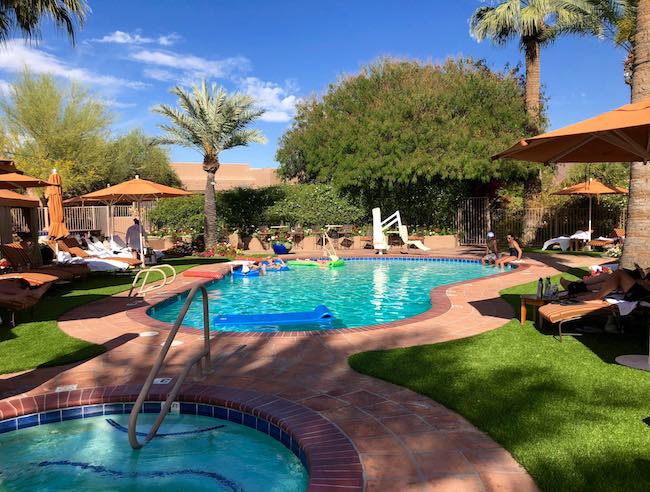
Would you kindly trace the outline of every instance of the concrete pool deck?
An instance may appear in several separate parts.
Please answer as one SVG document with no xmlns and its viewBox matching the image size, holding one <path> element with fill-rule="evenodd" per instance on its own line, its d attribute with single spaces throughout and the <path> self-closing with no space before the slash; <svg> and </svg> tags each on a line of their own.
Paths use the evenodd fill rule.
<svg viewBox="0 0 650 492">
<path fill-rule="evenodd" d="M 216 335 L 212 342 L 213 365 L 215 373 L 195 383 L 189 377 L 185 384 L 188 393 L 210 385 L 257 392 L 309 408 L 345 434 L 352 443 L 360 459 L 364 483 L 359 484 L 357 477 L 334 471 L 327 481 L 312 483 L 312 490 L 400 490 L 518 491 L 536 490 L 534 482 L 509 453 L 459 415 L 430 399 L 398 386 L 354 372 L 347 364 L 348 355 L 363 351 L 435 343 L 478 334 L 501 326 L 513 317 L 511 306 L 499 297 L 499 291 L 507 287 L 522 284 L 573 266 L 583 266 L 606 261 L 587 257 L 565 257 L 557 259 L 528 260 L 526 269 L 437 288 L 432 291 L 434 315 L 408 320 L 395 326 L 348 332 L 344 330 L 325 336 L 262 336 L 258 334 L 231 336 Z M 148 306 L 204 280 L 180 276 L 174 285 L 155 291 L 137 306 L 129 306 L 125 294 L 83 305 L 65 314 L 58 324 L 69 335 L 108 346 L 109 351 L 87 362 L 0 376 L 0 419 L 20 413 L 31 400 L 40 411 L 52 397 L 39 396 L 76 384 L 76 389 L 120 386 L 132 392 L 143 382 L 166 337 L 167 330 L 151 318 L 138 316 Z M 178 333 L 177 340 L 182 343 L 171 348 L 162 376 L 175 377 L 191 354 L 201 347 L 202 337 L 198 330 Z M 225 271 L 223 264 L 196 267 L 202 270 Z M 156 386 L 156 393 L 164 393 L 166 386 Z M 156 336 L 137 336 L 147 332 L 155 332 Z"/>
</svg>

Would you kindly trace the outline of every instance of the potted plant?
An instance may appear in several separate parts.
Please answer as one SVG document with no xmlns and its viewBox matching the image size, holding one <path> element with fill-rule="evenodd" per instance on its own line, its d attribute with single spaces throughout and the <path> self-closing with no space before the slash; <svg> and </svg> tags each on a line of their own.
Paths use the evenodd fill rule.
<svg viewBox="0 0 650 492">
<path fill-rule="evenodd" d="M 275 254 L 286 254 L 290 252 L 293 246 L 293 242 L 288 232 L 283 231 L 279 231 L 270 237 L 272 248 Z"/>
</svg>

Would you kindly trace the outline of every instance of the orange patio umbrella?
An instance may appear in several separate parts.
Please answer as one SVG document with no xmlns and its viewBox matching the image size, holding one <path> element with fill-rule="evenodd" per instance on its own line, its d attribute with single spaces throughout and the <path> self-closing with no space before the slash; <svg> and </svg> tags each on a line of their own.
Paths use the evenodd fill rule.
<svg viewBox="0 0 650 492">
<path fill-rule="evenodd" d="M 192 195 L 189 192 L 164 185 L 147 180 L 141 179 L 136 174 L 136 178 L 128 181 L 77 197 L 77 201 L 103 202 L 110 205 L 121 202 L 137 202 L 138 218 L 141 216 L 141 203 L 144 201 L 150 201 L 162 198 L 171 198 Z M 144 255 L 143 240 L 140 228 L 140 248 L 141 258 L 144 262 Z"/>
<path fill-rule="evenodd" d="M 527 161 L 547 163 L 566 162 L 623 162 L 650 161 L 650 98 L 635 103 L 628 104 L 619 108 L 562 128 L 530 138 L 524 139 L 506 150 L 493 156 L 493 159 L 508 158 Z"/>
<path fill-rule="evenodd" d="M 30 176 L 14 172 L 0 174 L 0 189 L 16 189 L 21 188 L 44 187 L 48 186 L 48 183 L 35 177 Z"/>
<path fill-rule="evenodd" d="M 48 180 L 49 185 L 46 191 L 48 201 L 49 225 L 48 234 L 51 239 L 59 239 L 68 235 L 69 231 L 64 222 L 64 215 L 62 195 L 62 184 L 60 176 L 54 168 Z"/>
<path fill-rule="evenodd" d="M 617 194 L 627 194 L 628 190 L 624 188 L 616 186 L 610 186 L 603 183 L 597 179 L 591 178 L 588 181 L 569 186 L 553 193 L 555 195 L 570 195 L 589 196 L 589 205 L 588 232 L 589 237 L 591 240 L 592 228 L 592 200 L 594 196 Z"/>
<path fill-rule="evenodd" d="M 38 199 L 34 198 L 11 191 L 10 190 L 0 189 L 0 206 L 7 207 L 24 207 L 35 208 L 39 206 L 40 202 Z"/>
</svg>

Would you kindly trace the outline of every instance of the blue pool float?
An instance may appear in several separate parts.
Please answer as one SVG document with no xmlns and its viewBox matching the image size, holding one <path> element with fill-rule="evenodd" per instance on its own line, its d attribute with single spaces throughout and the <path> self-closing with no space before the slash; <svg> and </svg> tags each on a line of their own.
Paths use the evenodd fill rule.
<svg viewBox="0 0 650 492">
<path fill-rule="evenodd" d="M 240 270 L 242 269 L 237 269 L 232 272 L 232 276 L 235 277 L 256 277 L 260 276 L 260 271 L 258 270 L 250 270 L 249 272 L 245 273 Z"/>
<path fill-rule="evenodd" d="M 295 324 L 312 323 L 316 322 L 323 323 L 332 323 L 333 315 L 329 309 L 324 305 L 319 305 L 312 311 L 265 314 L 239 315 L 241 314 L 225 315 L 219 315 L 214 318 L 214 325 L 230 324 L 247 325 L 272 325 Z"/>
</svg>

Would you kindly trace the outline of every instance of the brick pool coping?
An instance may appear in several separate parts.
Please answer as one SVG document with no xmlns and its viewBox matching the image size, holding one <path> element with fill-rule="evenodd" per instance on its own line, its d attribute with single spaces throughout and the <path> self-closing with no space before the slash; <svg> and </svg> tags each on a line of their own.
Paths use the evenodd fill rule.
<svg viewBox="0 0 650 492">
<path fill-rule="evenodd" d="M 451 307 L 451 301 L 447 294 L 447 290 L 473 283 L 485 277 L 479 277 L 463 281 L 441 285 L 430 290 L 429 295 L 431 303 L 431 307 L 423 313 L 401 320 L 359 327 L 306 331 L 289 331 L 269 332 L 247 331 L 238 332 L 232 331 L 218 331 L 219 337 L 237 337 L 241 338 L 260 337 L 284 337 L 288 338 L 318 336 L 331 336 L 350 333 L 355 333 L 394 328 L 422 321 L 430 320 L 447 312 Z M 189 271 L 194 272 L 212 274 L 211 278 L 192 276 L 184 276 L 193 280 L 183 285 L 177 285 L 165 290 L 166 297 L 160 296 L 154 303 L 128 310 L 126 314 L 132 320 L 155 329 L 171 330 L 174 325 L 156 319 L 149 315 L 149 311 L 159 305 L 167 302 L 172 298 L 189 292 L 195 285 L 208 284 L 222 280 L 230 274 L 230 267 L 219 263 L 203 267 L 195 267 Z M 364 261 L 393 261 L 460 262 L 478 262 L 477 256 L 419 256 L 402 255 L 380 257 L 340 256 L 345 259 Z M 520 263 L 514 268 L 486 277 L 492 278 L 525 271 L 530 267 L 527 263 Z M 179 332 L 189 334 L 200 334 L 202 329 L 181 325 Z M 289 258 L 296 259 L 296 255 Z"/>
<path fill-rule="evenodd" d="M 371 332 L 344 330 L 326 337 L 263 337 L 249 331 L 244 338 L 226 336 L 220 331 L 212 342 L 214 373 L 200 383 L 256 391 L 261 394 L 279 397 L 308 407 L 340 429 L 352 442 L 363 470 L 364 491 L 382 490 L 537 491 L 533 480 L 505 449 L 462 417 L 434 401 L 405 388 L 357 373 L 347 363 L 348 356 L 362 351 L 438 343 L 474 335 L 500 327 L 512 317 L 512 307 L 499 296 L 499 290 L 557 273 L 555 269 L 532 259 L 527 267 L 438 288 L 446 306 L 440 315 L 420 321 L 410 318 L 406 324 L 389 329 L 379 327 Z M 16 400 L 18 396 L 34 396 L 45 404 L 45 395 L 72 384 L 85 388 L 131 385 L 139 389 L 151 367 L 151 360 L 158 352 L 167 327 L 157 332 L 163 337 L 140 338 L 137 333 L 148 328 L 127 316 L 133 306 L 124 293 L 80 306 L 60 317 L 59 326 L 68 335 L 107 346 L 106 353 L 83 362 L 50 368 L 40 368 L 18 374 L 0 376 L 0 398 Z M 179 333 L 180 345 L 172 348 L 169 364 L 161 375 L 175 377 L 180 371 L 183 363 L 201 345 L 201 331 L 191 328 L 189 333 Z M 179 276 L 175 284 L 147 294 L 145 303 L 155 303 L 207 280 Z M 192 271 L 226 269 L 223 263 L 194 267 Z M 343 487 L 320 487 L 314 490 L 347 490 Z"/>
<path fill-rule="evenodd" d="M 348 437 L 334 424 L 306 406 L 273 395 L 269 395 L 250 390 L 211 385 L 192 385 L 179 394 L 177 401 L 188 402 L 224 407 L 257 417 L 278 427 L 295 441 L 305 454 L 309 475 L 308 490 L 315 491 L 344 487 L 346 491 L 362 491 L 364 486 L 363 470 L 358 452 Z M 118 385 L 57 392 L 0 401 L 0 421 L 45 412 L 80 406 L 116 403 L 130 403 L 136 401 L 141 385 Z M 146 401 L 165 401 L 170 384 L 149 393 Z M 296 452 L 289 443 L 288 450 Z M 128 446 L 125 439 L 123 445 Z"/>
</svg>

